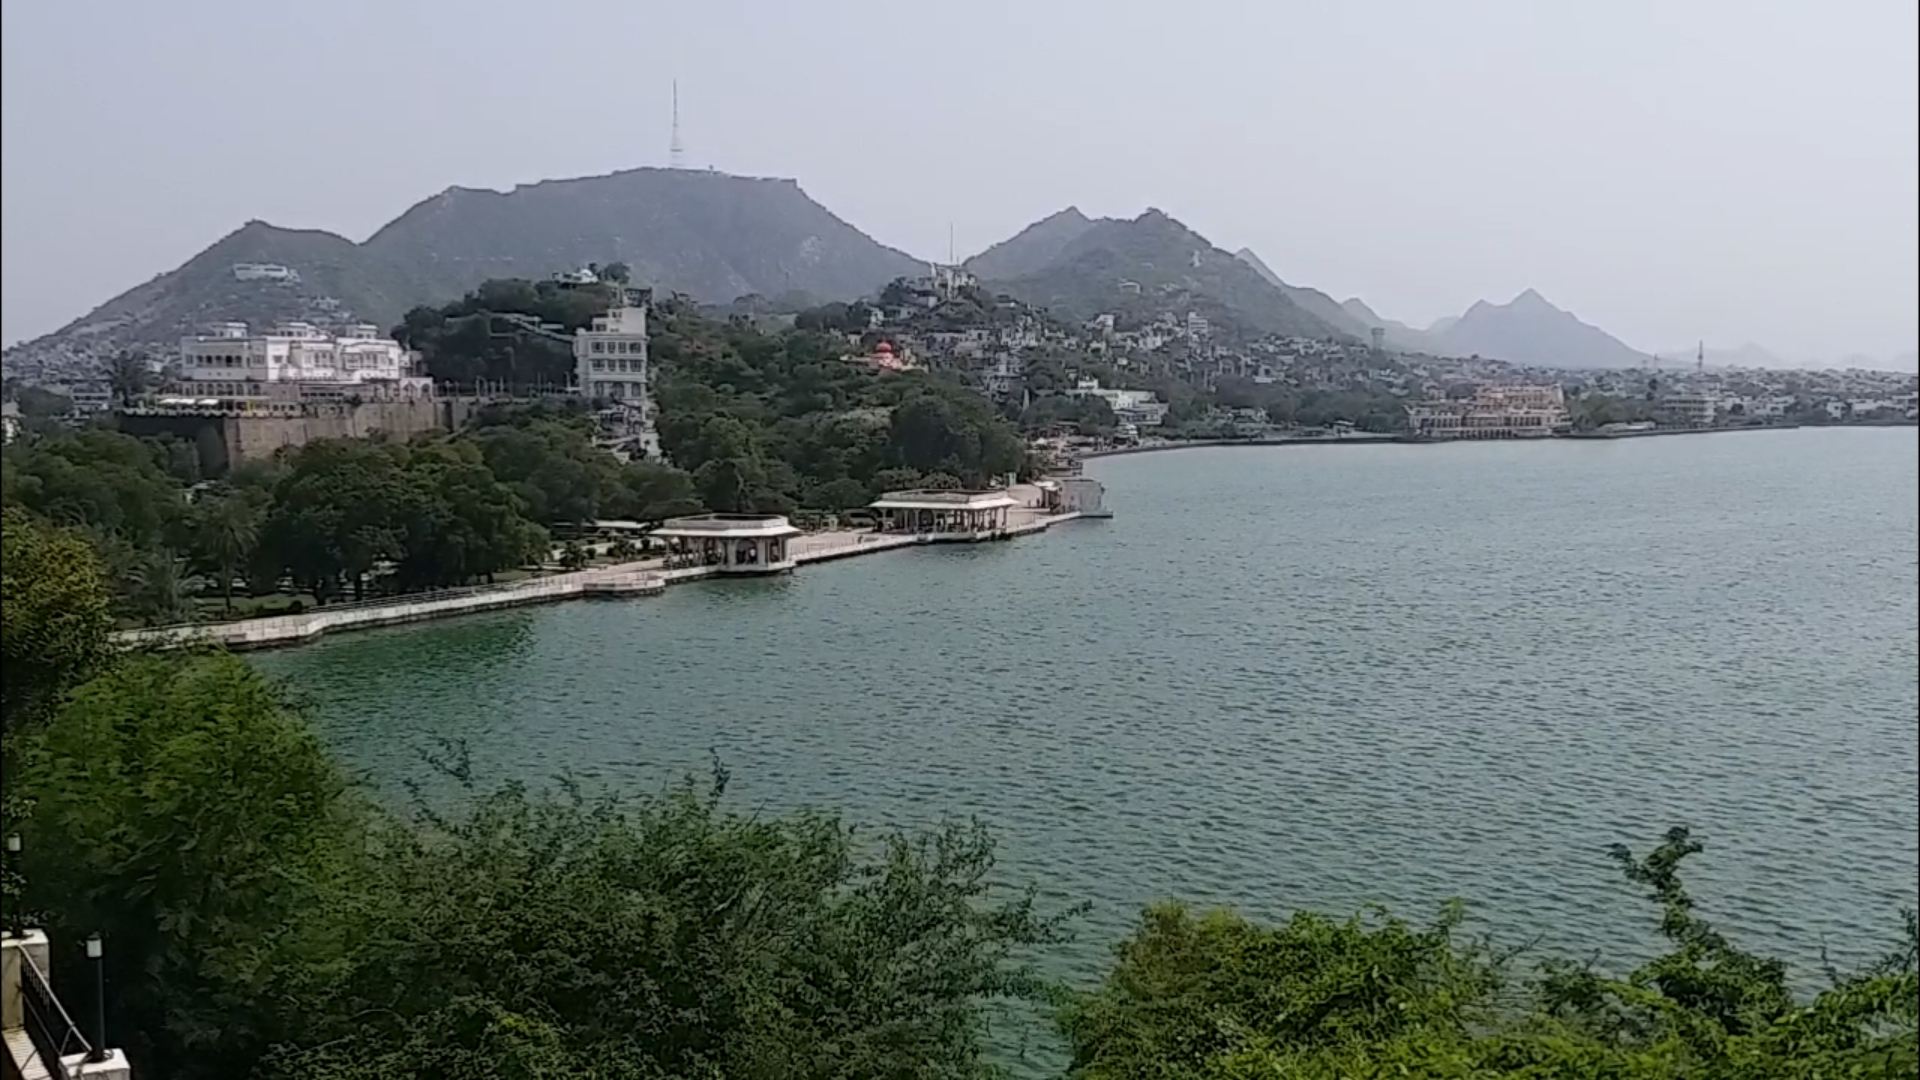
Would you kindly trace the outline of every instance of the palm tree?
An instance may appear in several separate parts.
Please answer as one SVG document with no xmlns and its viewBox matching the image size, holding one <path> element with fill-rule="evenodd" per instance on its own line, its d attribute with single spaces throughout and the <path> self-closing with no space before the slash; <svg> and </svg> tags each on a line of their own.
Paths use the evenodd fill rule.
<svg viewBox="0 0 1920 1080">
<path fill-rule="evenodd" d="M 203 500 L 196 509 L 193 531 L 193 544 L 202 564 L 217 573 L 220 581 L 225 610 L 230 613 L 233 605 L 233 580 L 252 555 L 258 543 L 259 523 L 251 505 L 238 495 L 227 495 L 215 499 Z"/>
<path fill-rule="evenodd" d="M 149 625 L 186 621 L 192 616 L 191 596 L 202 585 L 202 580 L 188 573 L 185 562 L 169 551 L 163 550 L 147 554 L 134 567 L 127 583 L 127 601 L 133 615 Z"/>
</svg>

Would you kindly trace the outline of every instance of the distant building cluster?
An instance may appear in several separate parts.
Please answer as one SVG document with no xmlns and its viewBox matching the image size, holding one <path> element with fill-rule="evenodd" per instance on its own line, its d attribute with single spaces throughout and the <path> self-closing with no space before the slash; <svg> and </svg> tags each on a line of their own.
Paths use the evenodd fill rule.
<svg viewBox="0 0 1920 1080">
<path fill-rule="evenodd" d="M 1515 439 L 1544 437 L 1568 430 L 1570 418 L 1562 388 L 1557 385 L 1481 385 L 1469 398 L 1428 400 L 1407 406 L 1410 433 L 1421 438 L 1453 440 Z"/>
</svg>

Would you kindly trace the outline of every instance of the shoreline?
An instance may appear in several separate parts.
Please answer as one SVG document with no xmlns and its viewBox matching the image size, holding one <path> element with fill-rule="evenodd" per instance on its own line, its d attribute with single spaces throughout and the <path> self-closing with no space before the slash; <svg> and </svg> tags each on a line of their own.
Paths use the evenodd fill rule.
<svg viewBox="0 0 1920 1080">
<path fill-rule="evenodd" d="M 1522 439 L 1481 440 L 1443 439 L 1420 439 L 1409 436 L 1368 433 L 1318 437 L 1173 440 L 1149 444 L 1088 450 L 1075 454 L 1082 460 L 1210 447 L 1272 447 L 1362 445 L 1444 445 L 1466 442 L 1508 442 L 1599 441 L 1652 437 L 1713 435 L 1740 432 L 1815 430 L 1879 429 L 1918 426 L 1912 421 L 1869 421 L 1856 423 L 1819 425 L 1775 424 L 1704 428 L 1672 428 L 1609 433 L 1595 432 L 1575 432 Z"/>
<path fill-rule="evenodd" d="M 256 651 L 307 644 L 327 634 L 378 628 L 533 605 L 585 599 L 657 596 L 673 585 L 730 576 L 773 576 L 769 575 L 722 575 L 715 567 L 664 568 L 657 557 L 611 566 L 576 571 L 530 580 L 339 604 L 300 613 L 220 622 L 120 631 L 112 639 L 119 647 L 165 650 L 217 645 L 233 651 Z M 794 539 L 791 557 L 795 570 L 802 566 L 910 547 L 947 543 L 988 543 L 1045 532 L 1054 525 L 1083 518 L 1079 512 L 1048 515 L 1027 508 L 1021 519 L 992 534 L 893 534 L 841 531 L 808 534 Z"/>
</svg>

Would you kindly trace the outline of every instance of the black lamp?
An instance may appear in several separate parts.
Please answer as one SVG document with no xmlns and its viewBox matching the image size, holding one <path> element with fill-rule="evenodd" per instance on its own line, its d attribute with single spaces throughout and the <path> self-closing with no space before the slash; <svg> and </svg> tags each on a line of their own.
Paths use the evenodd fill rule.
<svg viewBox="0 0 1920 1080">
<path fill-rule="evenodd" d="M 89 1062 L 99 1062 L 107 1060 L 106 1037 L 106 1008 L 104 982 L 103 942 L 100 934 L 96 931 L 86 939 L 86 955 L 93 963 L 96 979 L 96 1020 L 94 1044 L 88 1056 Z"/>
<path fill-rule="evenodd" d="M 5 932 L 8 937 L 24 937 L 20 907 L 23 897 L 14 897 L 6 914 L 6 923 Z M 16 863 L 22 850 L 22 837 L 17 833 L 9 833 L 5 839 L 5 849 L 8 855 L 9 873 L 18 874 Z"/>
</svg>

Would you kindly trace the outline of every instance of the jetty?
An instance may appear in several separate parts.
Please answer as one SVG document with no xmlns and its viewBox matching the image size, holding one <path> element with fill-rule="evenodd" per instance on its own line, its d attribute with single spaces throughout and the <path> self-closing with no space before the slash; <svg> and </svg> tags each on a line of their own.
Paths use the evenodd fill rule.
<svg viewBox="0 0 1920 1080">
<path fill-rule="evenodd" d="M 212 646 L 241 651 L 296 646 L 329 633 L 388 626 L 565 600 L 654 596 L 675 584 L 727 576 L 786 573 L 805 565 L 930 544 L 997 541 L 1035 534 L 1069 521 L 1110 516 L 1102 504 L 1103 491 L 1097 482 L 1074 476 L 982 492 L 889 492 L 874 505 L 896 504 L 893 512 L 879 530 L 833 529 L 806 534 L 778 515 L 710 514 L 671 520 L 654 532 L 669 543 L 668 552 L 631 562 L 517 581 L 334 604 L 295 614 L 122 631 L 115 638 L 122 647 L 161 650 Z"/>
</svg>

